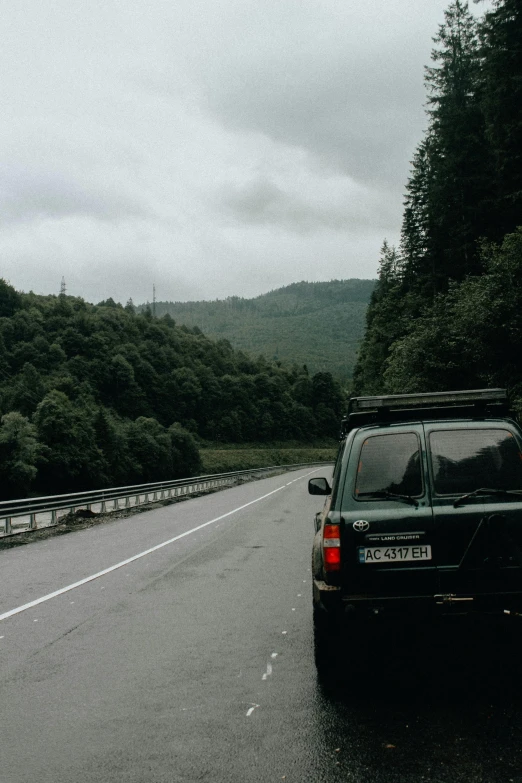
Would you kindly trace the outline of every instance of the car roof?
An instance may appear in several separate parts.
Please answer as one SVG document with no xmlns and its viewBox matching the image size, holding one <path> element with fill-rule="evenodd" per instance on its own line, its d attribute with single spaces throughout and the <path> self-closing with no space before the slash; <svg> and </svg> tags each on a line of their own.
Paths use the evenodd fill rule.
<svg viewBox="0 0 522 783">
<path fill-rule="evenodd" d="M 508 413 L 508 405 L 506 389 L 490 389 L 470 390 L 419 394 L 389 395 L 353 398 L 349 401 L 348 414 L 342 423 L 341 438 L 356 428 L 367 425 L 386 425 L 395 422 L 412 422 L 477 419 L 505 417 Z"/>
</svg>

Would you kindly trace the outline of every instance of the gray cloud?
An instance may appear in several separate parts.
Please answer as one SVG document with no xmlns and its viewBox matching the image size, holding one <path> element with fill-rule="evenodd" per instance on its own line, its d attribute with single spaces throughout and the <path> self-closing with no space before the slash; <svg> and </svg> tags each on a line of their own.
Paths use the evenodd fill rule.
<svg viewBox="0 0 522 783">
<path fill-rule="evenodd" d="M 381 211 L 374 211 L 376 198 L 367 192 L 361 201 L 361 195 L 356 188 L 350 193 L 342 192 L 337 194 L 335 186 L 326 187 L 321 191 L 301 195 L 287 191 L 265 178 L 259 178 L 222 194 L 222 203 L 238 221 L 248 224 L 270 225 L 304 234 L 329 230 L 365 234 L 378 228 L 393 229 L 392 219 L 386 226 L 383 217 L 391 218 L 385 204 L 381 204 Z"/>
<path fill-rule="evenodd" d="M 283 0 L 159 0 L 125 4 L 118 0 L 90 3 L 53 0 L 53 4 L 19 0 L 5 5 L 0 53 L 0 100 L 4 109 L 0 118 L 0 273 L 19 289 L 56 293 L 64 274 L 69 292 L 96 301 L 107 298 L 141 301 L 151 297 L 154 281 L 162 299 L 211 298 L 236 294 L 250 297 L 295 280 L 375 276 L 382 238 L 398 241 L 404 188 L 410 160 L 425 123 L 422 76 L 447 0 Z"/>
<path fill-rule="evenodd" d="M 82 181 L 80 177 L 69 174 L 56 167 L 45 169 L 14 167 L 8 169 L 5 165 L 0 171 L 0 222 L 11 224 L 15 222 L 50 218 L 57 219 L 74 215 L 91 217 L 101 220 L 113 220 L 131 216 L 143 217 L 145 213 L 143 206 L 106 184 Z"/>
<path fill-rule="evenodd" d="M 214 48 L 205 63 L 199 63 L 209 108 L 229 127 L 262 132 L 278 142 L 304 147 L 333 169 L 342 171 L 362 182 L 395 183 L 398 176 L 405 180 L 404 168 L 412 154 L 412 148 L 424 125 L 422 67 L 429 59 L 431 37 L 436 31 L 436 19 L 441 20 L 440 10 L 407 0 L 391 3 L 373 3 L 371 7 L 353 3 L 307 4 L 291 0 L 284 4 L 268 3 L 269 11 L 262 14 L 260 10 L 240 27 L 241 43 L 236 40 L 218 53 Z M 266 16 L 278 22 L 271 27 L 266 24 Z"/>
</svg>

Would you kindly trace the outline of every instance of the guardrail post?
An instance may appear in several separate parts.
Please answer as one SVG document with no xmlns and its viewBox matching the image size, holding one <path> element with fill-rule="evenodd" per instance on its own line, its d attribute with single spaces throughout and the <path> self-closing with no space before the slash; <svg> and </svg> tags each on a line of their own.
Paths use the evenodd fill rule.
<svg viewBox="0 0 522 783">
<path fill-rule="evenodd" d="M 5 535 L 9 535 L 12 533 L 11 518 L 6 516 L 5 521 Z"/>
<path fill-rule="evenodd" d="M 130 496 L 126 496 L 125 501 L 125 508 L 131 507 L 130 506 Z"/>
<path fill-rule="evenodd" d="M 36 521 L 36 517 L 35 513 L 31 513 L 30 516 L 30 520 L 29 529 L 31 530 L 35 530 L 37 527 Z"/>
</svg>

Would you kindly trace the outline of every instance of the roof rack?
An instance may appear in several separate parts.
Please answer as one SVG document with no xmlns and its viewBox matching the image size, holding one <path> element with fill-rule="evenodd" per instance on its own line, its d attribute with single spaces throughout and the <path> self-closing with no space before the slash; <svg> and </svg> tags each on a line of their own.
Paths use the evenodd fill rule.
<svg viewBox="0 0 522 783">
<path fill-rule="evenodd" d="M 383 423 L 423 419 L 467 417 L 482 417 L 486 415 L 505 415 L 508 411 L 508 400 L 506 390 L 500 388 L 412 394 L 384 395 L 352 398 L 349 402 L 347 417 L 342 421 L 341 437 L 344 437 L 352 428 L 371 423 Z"/>
</svg>

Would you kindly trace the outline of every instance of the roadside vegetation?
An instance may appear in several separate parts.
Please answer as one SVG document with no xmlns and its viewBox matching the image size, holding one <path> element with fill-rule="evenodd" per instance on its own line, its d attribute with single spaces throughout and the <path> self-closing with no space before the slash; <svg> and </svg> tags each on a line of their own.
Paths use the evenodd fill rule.
<svg viewBox="0 0 522 783">
<path fill-rule="evenodd" d="M 265 443 L 295 441 L 307 445 L 319 438 L 336 438 L 344 401 L 341 389 L 330 373 L 320 372 L 310 375 L 304 366 L 283 367 L 262 357 L 255 359 L 233 349 L 227 340 L 211 341 L 199 330 L 177 325 L 169 315 L 154 319 L 150 312 L 136 313 L 131 301 L 124 307 L 110 300 L 93 305 L 78 298 L 19 293 L 4 281 L 0 281 L 0 495 L 3 499 L 132 484 L 194 475 L 204 470 L 199 446 L 202 442 L 225 443 L 256 443 L 258 453 Z M 268 453 L 263 459 L 272 461 L 275 455 Z"/>
<path fill-rule="evenodd" d="M 337 441 L 333 440 L 307 445 L 297 442 L 265 444 L 221 444 L 203 445 L 200 450 L 200 454 L 204 473 L 209 474 L 233 471 L 275 465 L 334 461 L 337 453 Z"/>
<path fill-rule="evenodd" d="M 467 2 L 451 2 L 436 38 L 432 66 L 426 70 L 428 129 L 414 156 L 407 186 L 400 247 L 383 244 L 379 277 L 368 309 L 366 331 L 355 372 L 354 389 L 355 393 L 410 392 L 500 386 L 509 388 L 516 409 L 522 412 L 522 162 L 522 6 L 519 0 L 493 0 L 492 8 L 478 21 L 470 14 Z"/>
</svg>

